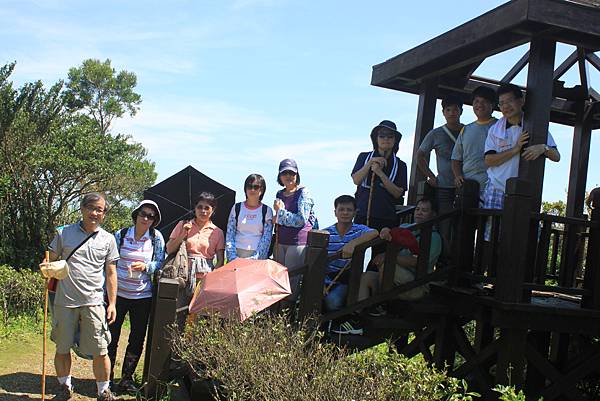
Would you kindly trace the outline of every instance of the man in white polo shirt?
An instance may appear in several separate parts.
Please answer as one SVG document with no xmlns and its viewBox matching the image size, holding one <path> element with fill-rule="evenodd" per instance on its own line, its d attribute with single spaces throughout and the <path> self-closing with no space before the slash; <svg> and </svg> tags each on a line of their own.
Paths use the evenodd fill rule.
<svg viewBox="0 0 600 401">
<path fill-rule="evenodd" d="M 73 345 L 76 331 L 80 331 L 80 349 L 84 354 L 93 356 L 93 371 L 97 386 L 99 401 L 112 401 L 114 398 L 109 388 L 110 362 L 107 349 L 110 342 L 109 324 L 115 320 L 116 314 L 115 304 L 117 283 L 116 262 L 119 258 L 115 237 L 100 227 L 107 209 L 107 202 L 100 193 L 88 193 L 81 200 L 82 221 L 65 226 L 57 234 L 50 245 L 50 261 L 66 258 L 69 269 L 68 276 L 59 282 L 55 299 L 51 338 L 56 344 L 55 364 L 56 374 L 61 387 L 56 400 L 69 400 L 73 394 L 70 371 L 71 367 L 71 357 L 70 350 Z M 105 281 L 108 300 L 106 311 L 104 304 L 104 293 Z"/>
<path fill-rule="evenodd" d="M 545 156 L 550 160 L 556 162 L 560 161 L 560 154 L 557 149 L 556 144 L 551 134 L 548 132 L 547 144 L 539 144 L 528 146 L 529 133 L 523 130 L 523 111 L 524 99 L 520 88 L 513 84 L 506 84 L 499 87 L 498 92 L 498 104 L 503 117 L 490 127 L 485 144 L 485 163 L 488 167 L 487 174 L 489 179 L 484 192 L 484 208 L 503 209 L 506 179 L 518 176 L 519 166 L 521 157 L 526 160 L 534 160 L 541 156 Z"/>
</svg>

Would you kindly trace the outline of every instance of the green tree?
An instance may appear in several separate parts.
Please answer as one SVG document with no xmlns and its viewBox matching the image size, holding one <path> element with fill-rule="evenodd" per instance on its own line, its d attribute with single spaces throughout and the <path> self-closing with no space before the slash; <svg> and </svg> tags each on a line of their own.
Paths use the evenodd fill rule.
<svg viewBox="0 0 600 401">
<path fill-rule="evenodd" d="M 46 91 L 41 82 L 29 83 L 18 89 L 14 89 L 9 79 L 15 64 L 10 64 L 0 69 L 0 133 L 2 140 L 0 147 L 0 263 L 8 263 L 17 266 L 30 266 L 39 261 L 43 250 L 52 237 L 56 226 L 74 222 L 79 216 L 77 203 L 83 194 L 92 191 L 104 192 L 117 214 L 107 217 L 108 229 L 131 223 L 127 212 L 130 205 L 140 200 L 144 189 L 152 185 L 156 178 L 154 164 L 146 158 L 147 152 L 141 144 L 133 142 L 129 136 L 111 133 L 102 129 L 94 118 L 67 106 L 63 83 L 59 82 Z"/>
<path fill-rule="evenodd" d="M 70 69 L 68 75 L 67 88 L 65 92 L 66 105 L 73 110 L 85 110 L 98 125 L 103 133 L 107 132 L 114 118 L 121 117 L 127 112 L 132 116 L 138 111 L 141 100 L 141 96 L 133 91 L 137 83 L 136 74 L 124 70 L 117 73 L 111 65 L 109 58 L 103 62 L 96 59 L 89 59 L 84 61 L 80 67 Z"/>
</svg>

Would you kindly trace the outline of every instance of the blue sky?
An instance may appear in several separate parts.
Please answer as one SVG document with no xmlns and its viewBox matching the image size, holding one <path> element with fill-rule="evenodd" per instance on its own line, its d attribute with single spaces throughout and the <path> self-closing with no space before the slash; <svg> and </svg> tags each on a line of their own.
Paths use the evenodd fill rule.
<svg viewBox="0 0 600 401">
<path fill-rule="evenodd" d="M 4 0 L 0 9 L 1 64 L 18 61 L 13 79 L 18 85 L 41 78 L 47 85 L 67 77 L 68 68 L 79 65 L 85 58 L 111 59 L 114 67 L 136 73 L 143 101 L 140 112 L 134 117 L 115 122 L 113 131 L 128 134 L 146 146 L 162 180 L 189 164 L 242 194 L 242 182 L 249 173 L 261 173 L 267 180 L 268 190 L 264 200 L 271 204 L 276 186 L 277 162 L 289 156 L 298 160 L 302 182 L 313 192 L 321 225 L 333 223 L 333 199 L 339 194 L 355 192 L 349 175 L 358 153 L 370 149 L 369 130 L 384 118 L 394 120 L 403 134 L 399 156 L 410 165 L 418 97 L 370 86 L 371 67 L 504 3 L 490 0 L 449 2 L 232 0 L 190 1 L 105 1 L 101 2 Z M 563 155 L 560 163 L 547 163 L 544 200 L 566 199 L 572 128 L 552 125 L 551 130 Z M 477 74 L 499 79 L 527 49 L 522 47 L 490 58 L 479 69 Z M 587 189 L 600 184 L 600 161 L 591 157 Z M 558 46 L 557 65 L 571 52 L 569 46 Z M 593 133 L 592 152 L 600 152 L 600 139 Z M 467 106 L 461 120 L 468 123 L 475 118 Z M 591 84 L 600 87 L 599 75 L 593 71 Z M 526 76 L 523 72 L 515 81 L 524 84 Z M 435 125 L 443 121 L 439 110 Z"/>
</svg>

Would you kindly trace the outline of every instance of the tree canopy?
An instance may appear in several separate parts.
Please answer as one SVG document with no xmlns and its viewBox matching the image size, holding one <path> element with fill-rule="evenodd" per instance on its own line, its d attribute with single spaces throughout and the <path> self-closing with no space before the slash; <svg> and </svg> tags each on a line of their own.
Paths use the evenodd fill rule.
<svg viewBox="0 0 600 401">
<path fill-rule="evenodd" d="M 74 86 L 68 88 L 61 80 L 46 90 L 40 81 L 28 83 L 15 90 L 9 77 L 16 66 L 13 62 L 0 69 L 0 262 L 20 266 L 32 266 L 41 260 L 44 250 L 54 234 L 56 226 L 74 222 L 78 219 L 79 199 L 85 193 L 92 191 L 104 192 L 113 207 L 104 226 L 111 231 L 130 223 L 129 213 L 131 205 L 141 199 L 144 189 L 152 185 L 156 178 L 154 163 L 147 159 L 146 149 L 127 135 L 110 133 L 109 124 L 116 117 L 122 116 L 126 108 L 139 106 L 140 96 L 133 91 L 136 80 L 134 73 L 125 73 L 129 81 L 128 96 L 136 102 L 125 101 L 123 97 L 98 87 L 92 90 L 88 87 L 78 92 Z M 73 107 L 73 99 L 90 99 L 94 101 L 80 107 Z M 124 73 L 111 70 L 107 83 Z M 85 60 L 84 67 L 96 61 Z M 103 64 L 110 66 L 109 60 Z"/>
</svg>

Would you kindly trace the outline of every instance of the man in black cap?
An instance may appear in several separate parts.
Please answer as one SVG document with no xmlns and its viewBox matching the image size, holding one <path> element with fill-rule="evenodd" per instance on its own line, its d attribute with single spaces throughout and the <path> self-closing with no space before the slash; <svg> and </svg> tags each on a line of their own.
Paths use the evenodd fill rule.
<svg viewBox="0 0 600 401">
<path fill-rule="evenodd" d="M 354 222 L 379 230 L 384 227 L 398 227 L 398 220 L 395 206 L 403 203 L 403 197 L 407 184 L 407 165 L 396 156 L 402 134 L 397 131 L 395 123 L 385 120 L 372 129 L 371 136 L 373 150 L 369 152 L 363 152 L 359 154 L 351 175 L 354 183 L 357 187 L 356 197 L 357 205 L 357 215 Z"/>
</svg>

